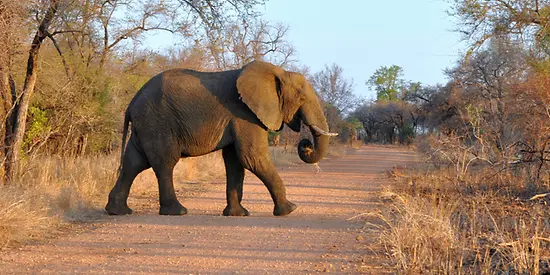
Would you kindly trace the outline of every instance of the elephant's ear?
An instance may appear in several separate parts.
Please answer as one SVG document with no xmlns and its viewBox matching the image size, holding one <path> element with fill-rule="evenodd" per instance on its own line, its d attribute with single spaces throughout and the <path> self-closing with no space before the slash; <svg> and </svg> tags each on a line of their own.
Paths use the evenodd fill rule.
<svg viewBox="0 0 550 275">
<path fill-rule="evenodd" d="M 275 131 L 280 129 L 283 122 L 280 97 L 281 79 L 285 72 L 284 70 L 272 64 L 260 61 L 253 61 L 244 67 L 237 80 L 237 88 L 242 100 L 255 114 L 262 123 L 269 129 Z"/>
</svg>

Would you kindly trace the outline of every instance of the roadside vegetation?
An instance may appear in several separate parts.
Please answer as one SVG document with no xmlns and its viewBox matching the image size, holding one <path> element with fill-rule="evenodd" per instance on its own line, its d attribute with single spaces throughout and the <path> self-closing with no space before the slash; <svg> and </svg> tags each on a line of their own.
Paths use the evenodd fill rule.
<svg viewBox="0 0 550 275">
<path fill-rule="evenodd" d="M 458 20 L 458 27 L 471 45 L 452 67 L 447 69 L 448 83 L 437 87 L 401 80 L 399 66 L 383 67 L 367 82 L 378 92 L 377 100 L 365 104 L 355 111 L 356 117 L 363 123 L 366 140 L 374 142 L 411 144 L 423 158 L 415 167 L 396 167 L 388 173 L 393 180 L 380 195 L 388 209 L 376 215 L 382 220 L 380 240 L 396 272 L 404 274 L 550 274 L 550 88 L 549 45 L 550 1 L 472 1 L 454 0 L 451 12 Z"/>
</svg>

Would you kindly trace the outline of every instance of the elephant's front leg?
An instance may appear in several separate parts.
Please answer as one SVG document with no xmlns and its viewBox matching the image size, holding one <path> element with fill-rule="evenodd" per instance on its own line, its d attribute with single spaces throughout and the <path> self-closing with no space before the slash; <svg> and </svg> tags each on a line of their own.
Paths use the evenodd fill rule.
<svg viewBox="0 0 550 275">
<path fill-rule="evenodd" d="M 248 216 L 249 213 L 241 204 L 243 192 L 244 168 L 238 158 L 234 146 L 230 146 L 222 149 L 222 155 L 224 160 L 226 171 L 226 179 L 227 183 L 226 188 L 226 195 L 227 205 L 223 212 L 223 216 Z"/>
<path fill-rule="evenodd" d="M 280 177 L 277 172 L 275 167 L 270 158 L 268 148 L 266 143 L 266 149 L 255 153 L 254 150 L 249 150 L 250 154 L 241 154 L 241 162 L 262 181 L 269 191 L 275 205 L 273 213 L 276 216 L 283 216 L 289 214 L 295 210 L 297 206 L 293 203 L 287 200 L 286 195 L 286 189 Z"/>
</svg>

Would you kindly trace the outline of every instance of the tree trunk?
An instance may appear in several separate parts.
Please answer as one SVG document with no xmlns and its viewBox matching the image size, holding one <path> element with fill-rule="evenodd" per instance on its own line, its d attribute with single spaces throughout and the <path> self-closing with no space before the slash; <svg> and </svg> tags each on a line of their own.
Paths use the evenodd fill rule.
<svg viewBox="0 0 550 275">
<path fill-rule="evenodd" d="M 5 145 L 7 144 L 7 137 L 11 135 L 13 122 L 10 115 L 13 110 L 16 95 L 15 92 L 15 83 L 12 74 L 12 67 L 16 41 L 14 27 L 19 21 L 18 12 L 18 7 L 8 4 L 6 5 L 0 5 L 0 21 L 1 26 L 0 33 L 0 149 L 0 183 L 5 177 L 5 173 L 4 166 L 6 162 L 6 156 L 7 150 Z"/>
<path fill-rule="evenodd" d="M 0 108 L 1 110 L 0 115 L 3 125 L 0 125 L 0 144 L 8 145 L 8 139 L 12 136 L 13 132 L 14 116 L 12 114 L 14 110 L 14 105 L 16 98 L 15 87 L 15 83 L 11 74 L 11 69 L 8 61 L 7 66 L 0 67 L 0 72 L 1 76 L 0 83 L 0 98 L 2 102 Z M 1 146 L 3 147 L 0 153 L 1 160 L 0 161 L 0 174 L 3 180 L 6 178 L 7 168 L 9 168 L 7 160 L 8 150 L 9 146 Z"/>
<path fill-rule="evenodd" d="M 58 0 L 51 0 L 49 7 L 42 20 L 32 42 L 29 54 L 27 65 L 26 75 L 22 92 L 20 97 L 15 103 L 15 107 L 10 116 L 10 120 L 14 121 L 12 128 L 14 133 L 6 137 L 6 146 L 7 150 L 6 154 L 5 175 L 7 182 L 16 178 L 19 164 L 21 157 L 21 152 L 26 126 L 26 121 L 29 104 L 34 90 L 37 78 L 37 62 L 41 45 L 44 39 L 47 37 L 48 29 L 57 11 L 58 5 Z"/>
</svg>

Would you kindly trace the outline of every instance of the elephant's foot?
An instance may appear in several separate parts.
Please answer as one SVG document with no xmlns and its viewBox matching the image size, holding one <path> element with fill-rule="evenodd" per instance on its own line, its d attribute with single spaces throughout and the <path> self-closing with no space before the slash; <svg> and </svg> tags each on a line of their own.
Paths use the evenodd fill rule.
<svg viewBox="0 0 550 275">
<path fill-rule="evenodd" d="M 110 200 L 106 206 L 105 209 L 109 215 L 127 215 L 132 214 L 133 210 L 128 207 L 126 203 L 115 203 Z"/>
<path fill-rule="evenodd" d="M 180 204 L 179 201 L 175 200 L 174 202 L 165 205 L 161 204 L 159 214 L 162 215 L 183 215 L 187 214 L 187 209 Z"/>
<path fill-rule="evenodd" d="M 284 216 L 289 214 L 294 211 L 297 207 L 295 204 L 289 201 L 285 201 L 287 202 L 276 204 L 273 213 L 276 216 Z"/>
<path fill-rule="evenodd" d="M 235 207 L 230 207 L 228 204 L 225 209 L 223 211 L 223 215 L 226 216 L 249 216 L 249 214 L 248 210 L 243 207 L 240 205 L 239 205 Z"/>
</svg>

